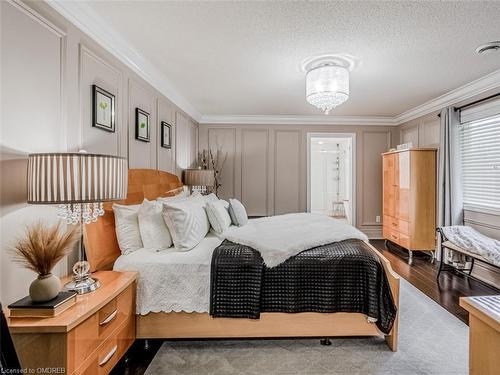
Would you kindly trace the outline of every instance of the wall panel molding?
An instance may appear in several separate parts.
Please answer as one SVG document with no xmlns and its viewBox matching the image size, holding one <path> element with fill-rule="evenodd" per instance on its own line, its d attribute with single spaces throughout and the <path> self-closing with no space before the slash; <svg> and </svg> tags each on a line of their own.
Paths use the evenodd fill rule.
<svg viewBox="0 0 500 375">
<path fill-rule="evenodd" d="M 234 198 L 236 191 L 236 146 L 237 140 L 236 129 L 232 128 L 208 128 L 208 149 L 215 150 L 219 139 L 218 133 L 226 133 L 231 140 L 231 144 L 227 144 L 226 135 L 222 134 L 222 143 L 218 145 L 221 147 L 223 154 L 227 152 L 227 159 L 222 171 L 222 194 L 219 196 L 224 199 Z M 224 180 L 224 175 L 227 175 L 228 164 L 230 165 L 232 178 L 228 181 Z M 227 187 L 227 182 L 230 182 L 230 188 Z"/>
<path fill-rule="evenodd" d="M 365 187 L 362 191 L 362 197 L 360 202 L 357 202 L 357 207 L 361 207 L 361 213 L 360 218 L 358 221 L 362 227 L 367 226 L 372 226 L 380 228 L 383 222 L 377 223 L 374 217 L 365 217 L 365 207 L 370 200 L 367 196 L 369 189 L 366 188 L 371 181 L 367 181 L 367 174 L 372 173 L 373 171 L 373 165 L 366 161 L 368 147 L 367 138 L 371 135 L 381 135 L 385 137 L 385 142 L 384 147 L 377 151 L 375 156 L 380 158 L 380 174 L 379 172 L 380 182 L 379 186 L 380 194 L 380 210 L 379 215 L 382 221 L 382 166 L 381 168 L 382 162 L 381 153 L 388 150 L 391 144 L 391 133 L 388 131 L 372 131 L 368 130 L 363 132 L 361 150 L 361 162 L 362 166 L 361 181 L 361 186 Z M 373 146 L 373 141 L 369 144 Z M 370 158 L 375 157 L 371 154 Z"/>
<path fill-rule="evenodd" d="M 241 130 L 241 197 L 243 202 L 247 208 L 249 215 L 269 215 L 270 213 L 268 188 L 269 180 L 269 129 L 255 129 L 245 128 Z M 252 165 L 255 169 L 251 171 L 247 171 L 248 165 L 246 161 L 249 155 L 254 156 L 256 151 L 247 150 L 245 142 L 250 141 L 246 138 L 250 135 L 260 134 L 259 133 L 265 137 L 263 140 L 265 141 L 263 165 Z M 259 187 L 263 188 L 264 202 L 264 208 L 258 207 L 262 197 L 258 198 L 254 201 L 250 200 L 254 198 L 254 194 L 249 196 L 249 192 L 257 191 Z M 260 143 L 256 143 L 253 147 L 258 147 Z M 250 177 L 248 181 L 245 180 L 246 177 Z M 249 189 L 250 185 L 254 189 Z M 260 177 L 258 174 L 260 171 Z"/>
<path fill-rule="evenodd" d="M 274 134 L 274 142 L 273 146 L 274 152 L 274 182 L 273 197 L 274 195 L 273 204 L 273 214 L 279 214 L 293 212 L 300 212 L 300 208 L 301 204 L 300 200 L 301 194 L 301 186 L 300 182 L 301 178 L 300 162 L 302 157 L 301 142 L 301 131 L 292 129 L 290 130 L 276 130 Z M 297 140 L 296 149 L 288 150 L 293 153 L 295 150 L 296 163 L 295 170 L 297 174 L 297 178 L 295 184 L 291 181 L 287 181 L 284 191 L 278 188 L 280 183 L 279 176 L 282 167 L 293 171 L 294 166 L 290 166 L 284 165 L 280 167 L 279 162 L 279 137 L 281 133 L 282 135 L 289 134 L 296 134 Z M 294 187 L 297 189 L 296 196 L 296 207 L 290 200 L 291 196 L 287 195 L 289 189 L 293 189 Z M 287 198 L 287 202 L 284 207 L 277 207 L 277 201 L 281 195 L 285 195 Z"/>
<path fill-rule="evenodd" d="M 122 71 L 117 68 L 100 56 L 90 48 L 81 42 L 79 45 L 79 65 L 78 69 L 79 75 L 79 83 L 78 81 L 79 93 L 80 123 L 78 146 L 81 148 L 87 149 L 86 144 L 93 143 L 93 139 L 85 139 L 86 132 L 93 133 L 101 138 L 100 142 L 104 142 L 102 150 L 89 150 L 93 152 L 111 153 L 123 156 L 127 156 L 127 149 L 123 150 L 122 141 L 128 134 L 128 130 L 127 121 L 124 121 L 122 108 L 123 102 L 123 76 Z M 115 95 L 115 132 L 112 133 L 97 129 L 93 129 L 91 124 L 92 118 L 92 107 L 91 88 L 92 84 L 96 84 Z M 114 80 L 110 75 L 104 74 L 100 76 L 97 71 L 90 71 L 89 75 L 93 77 L 88 82 L 84 82 L 86 71 L 92 68 L 85 66 L 85 58 L 89 58 L 97 65 L 110 72 L 115 75 Z M 112 152 L 108 147 L 108 141 L 114 137 L 116 145 L 116 152 Z M 114 81 L 116 89 L 111 89 L 111 81 Z"/>
<path fill-rule="evenodd" d="M 67 149 L 68 142 L 67 135 L 68 131 L 67 127 L 65 93 L 65 81 L 66 69 L 67 33 L 62 29 L 49 20 L 41 14 L 33 9 L 23 2 L 19 0 L 7 0 L 7 4 L 12 6 L 37 23 L 54 35 L 59 38 L 59 81 L 60 85 L 59 90 L 60 114 L 60 121 L 61 127 L 59 135 L 61 144 L 66 151 Z"/>
</svg>

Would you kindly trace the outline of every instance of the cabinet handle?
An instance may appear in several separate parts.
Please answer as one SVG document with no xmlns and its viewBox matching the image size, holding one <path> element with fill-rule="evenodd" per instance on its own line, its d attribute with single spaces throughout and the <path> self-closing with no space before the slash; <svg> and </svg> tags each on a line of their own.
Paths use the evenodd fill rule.
<svg viewBox="0 0 500 375">
<path fill-rule="evenodd" d="M 117 349 L 117 345 L 115 345 L 111 350 L 103 359 L 99 364 L 100 367 L 104 366 L 113 356 L 116 353 Z"/>
<path fill-rule="evenodd" d="M 391 224 L 395 227 L 397 227 L 397 223 L 392 222 L 394 223 Z"/>
<path fill-rule="evenodd" d="M 397 236 L 393 235 L 391 235 L 393 239 L 397 239 Z"/>
<path fill-rule="evenodd" d="M 100 326 L 106 325 L 107 324 L 115 318 L 117 314 L 117 309 L 115 309 L 108 317 L 99 323 Z"/>
</svg>

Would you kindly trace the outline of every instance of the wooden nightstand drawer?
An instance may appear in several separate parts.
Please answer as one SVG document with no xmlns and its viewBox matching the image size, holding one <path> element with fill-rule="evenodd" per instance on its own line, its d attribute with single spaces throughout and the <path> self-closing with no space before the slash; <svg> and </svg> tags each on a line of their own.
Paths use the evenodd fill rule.
<svg viewBox="0 0 500 375">
<path fill-rule="evenodd" d="M 135 296 L 135 290 L 131 285 L 118 296 L 111 301 L 98 312 L 98 330 L 100 339 L 104 339 L 122 322 L 134 314 L 135 304 L 134 306 Z"/>
<path fill-rule="evenodd" d="M 119 325 L 111 334 L 81 365 L 77 370 L 75 374 L 80 375 L 108 374 L 118 361 L 121 356 L 126 352 L 135 339 L 135 317 L 131 316 Z"/>
</svg>

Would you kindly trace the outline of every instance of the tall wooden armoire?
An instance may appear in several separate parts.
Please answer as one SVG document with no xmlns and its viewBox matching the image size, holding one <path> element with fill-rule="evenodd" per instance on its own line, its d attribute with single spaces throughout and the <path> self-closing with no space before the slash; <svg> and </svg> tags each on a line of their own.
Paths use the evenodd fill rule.
<svg viewBox="0 0 500 375">
<path fill-rule="evenodd" d="M 436 149 L 411 149 L 389 152 L 382 154 L 383 162 L 383 235 L 385 239 L 399 245 L 409 251 L 409 264 L 412 264 L 412 251 L 435 251 L 436 207 Z"/>
</svg>

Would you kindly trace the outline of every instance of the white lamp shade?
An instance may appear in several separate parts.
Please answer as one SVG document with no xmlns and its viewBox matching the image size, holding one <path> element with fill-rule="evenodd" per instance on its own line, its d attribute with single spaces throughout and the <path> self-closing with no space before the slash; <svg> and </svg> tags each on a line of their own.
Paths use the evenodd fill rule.
<svg viewBox="0 0 500 375">
<path fill-rule="evenodd" d="M 58 204 L 81 203 L 91 203 L 125 199 L 127 195 L 128 173 L 128 164 L 126 158 L 117 156 L 85 153 L 39 153 L 29 155 L 27 183 L 28 193 L 28 203 L 35 204 Z"/>
<path fill-rule="evenodd" d="M 308 71 L 306 77 L 306 98 L 309 103 L 324 111 L 327 113 L 332 109 L 346 101 L 349 97 L 349 70 L 345 67 L 334 65 L 323 65 Z"/>
</svg>

